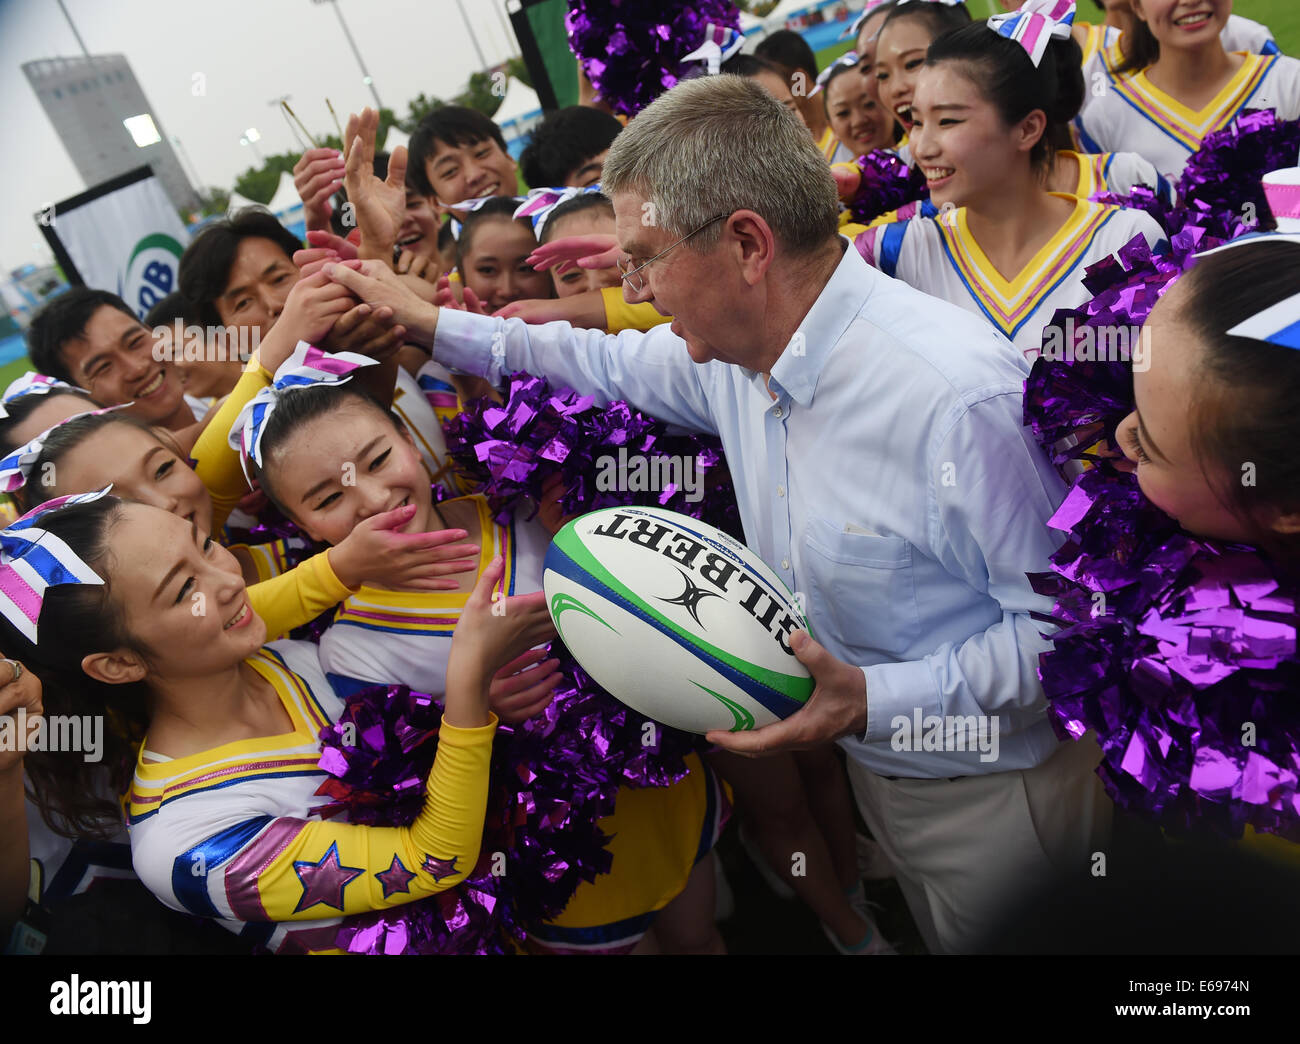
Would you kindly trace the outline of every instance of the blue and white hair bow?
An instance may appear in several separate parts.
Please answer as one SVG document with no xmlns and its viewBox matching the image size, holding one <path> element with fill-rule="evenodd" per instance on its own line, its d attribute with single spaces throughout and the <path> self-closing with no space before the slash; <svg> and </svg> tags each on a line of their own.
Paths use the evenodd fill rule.
<svg viewBox="0 0 1300 1044">
<path fill-rule="evenodd" d="M 453 204 L 447 204 L 444 208 L 465 215 L 478 210 L 491 200 L 498 197 L 490 196 L 470 199 Z M 458 241 L 463 227 L 463 222 L 452 216 L 450 220 L 453 236 Z"/>
<path fill-rule="evenodd" d="M 600 193 L 601 189 L 599 183 L 584 187 L 542 188 L 531 189 L 524 201 L 515 211 L 513 216 L 517 219 L 529 218 L 535 235 L 539 241 L 545 224 L 556 207 L 570 200 L 586 194 Z"/>
<path fill-rule="evenodd" d="M 682 58 L 681 62 L 696 61 L 705 61 L 708 75 L 717 75 L 720 71 L 721 64 L 739 52 L 745 41 L 744 34 L 735 29 L 710 23 L 705 26 L 704 39 L 700 46 Z"/>
<path fill-rule="evenodd" d="M 942 6 L 957 6 L 965 2 L 965 0 L 896 0 L 897 6 L 902 6 L 907 3 L 916 2 L 936 3 Z"/>
<path fill-rule="evenodd" d="M 9 417 L 6 407 L 20 399 L 32 394 L 45 394 L 53 390 L 62 388 L 78 391 L 74 386 L 63 381 L 43 374 L 29 372 L 16 379 L 6 388 L 0 401 L 0 420 Z"/>
<path fill-rule="evenodd" d="M 101 415 L 125 409 L 135 404 L 132 402 L 80 413 L 67 418 L 38 435 L 25 445 L 15 450 L 7 456 L 0 460 L 0 492 L 13 493 L 25 486 L 48 438 L 62 426 L 81 417 Z"/>
<path fill-rule="evenodd" d="M 860 63 L 860 56 L 854 51 L 848 51 L 836 59 L 818 74 L 813 90 L 809 93 L 809 97 L 817 95 L 826 85 L 832 76 L 840 69 L 855 66 Z"/>
<path fill-rule="evenodd" d="M 861 12 L 840 35 L 839 39 L 856 38 L 862 26 L 878 8 L 890 1 L 888 0 L 868 0 Z"/>
<path fill-rule="evenodd" d="M 1229 335 L 1243 337 L 1300 351 L 1300 293 L 1296 293 L 1264 309 L 1226 331 Z M 1196 254 L 1197 259 L 1233 249 L 1252 243 L 1262 242 L 1284 242 L 1300 245 L 1300 233 L 1261 232 L 1244 235 L 1218 247 Z"/>
<path fill-rule="evenodd" d="M 247 462 L 251 459 L 260 467 L 263 463 L 261 442 L 267 421 L 277 405 L 280 396 L 291 389 L 319 384 L 340 385 L 350 380 L 361 367 L 378 364 L 375 359 L 349 352 L 327 353 L 301 340 L 294 352 L 277 370 L 272 386 L 262 389 L 242 409 L 230 431 L 229 442 L 231 447 L 240 451 L 245 474 L 251 480 Z"/>
<path fill-rule="evenodd" d="M 105 582 L 62 540 L 36 524 L 44 517 L 68 505 L 95 501 L 111 491 L 111 486 L 97 492 L 69 495 L 43 503 L 0 531 L 0 613 L 35 646 L 37 642 L 37 625 L 46 590 L 50 587 L 71 584 L 88 584 L 101 585 Z"/>
<path fill-rule="evenodd" d="M 1071 0 L 1027 0 L 1019 10 L 995 15 L 987 20 L 987 25 L 998 34 L 1019 44 L 1025 49 L 1035 67 L 1039 66 L 1043 55 L 1052 39 L 1069 39 L 1075 11 L 1075 3 Z"/>
</svg>

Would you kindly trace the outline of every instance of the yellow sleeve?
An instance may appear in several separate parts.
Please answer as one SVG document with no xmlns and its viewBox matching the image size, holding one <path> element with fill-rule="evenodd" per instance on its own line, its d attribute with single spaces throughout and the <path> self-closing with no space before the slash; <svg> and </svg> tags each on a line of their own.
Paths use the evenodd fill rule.
<svg viewBox="0 0 1300 1044">
<path fill-rule="evenodd" d="M 876 227 L 882 225 L 896 223 L 898 220 L 898 210 L 893 210 L 882 215 L 870 221 L 868 227 Z"/>
<path fill-rule="evenodd" d="M 328 821 L 279 818 L 270 826 L 284 846 L 268 863 L 238 858 L 227 863 L 226 895 L 258 895 L 261 908 L 236 910 L 242 919 L 273 921 L 312 920 L 341 913 L 347 915 L 397 906 L 455 887 L 472 872 L 479 855 L 486 812 L 491 748 L 498 721 L 492 714 L 488 725 L 464 730 L 444 723 L 440 728 L 437 755 L 427 780 L 428 791 L 422 812 L 409 827 L 372 827 Z M 253 875 L 254 880 L 229 880 L 230 873 Z"/>
<path fill-rule="evenodd" d="M 227 545 L 227 550 L 234 552 L 241 551 L 246 554 L 256 570 L 259 582 L 264 582 L 287 572 L 293 567 L 288 564 L 289 557 L 294 551 L 303 549 L 309 545 L 304 538 L 284 539 L 282 538 L 253 545 L 239 543 Z"/>
<path fill-rule="evenodd" d="M 212 532 L 220 534 L 232 510 L 249 491 L 238 452 L 229 446 L 229 434 L 242 408 L 263 388 L 271 385 L 274 376 L 261 366 L 255 354 L 250 360 L 237 384 L 200 435 L 192 454 L 195 461 L 195 470 L 211 495 L 213 507 Z"/>
<path fill-rule="evenodd" d="M 606 316 L 606 330 L 610 333 L 617 333 L 626 330 L 647 330 L 657 325 L 671 321 L 673 317 L 662 315 L 649 303 L 630 304 L 625 301 L 621 287 L 606 287 L 601 290 Z"/>
<path fill-rule="evenodd" d="M 285 573 L 252 585 L 247 590 L 250 606 L 266 622 L 268 642 L 307 623 L 348 597 L 353 590 L 342 583 L 331 568 L 327 551 L 316 554 Z"/>
</svg>

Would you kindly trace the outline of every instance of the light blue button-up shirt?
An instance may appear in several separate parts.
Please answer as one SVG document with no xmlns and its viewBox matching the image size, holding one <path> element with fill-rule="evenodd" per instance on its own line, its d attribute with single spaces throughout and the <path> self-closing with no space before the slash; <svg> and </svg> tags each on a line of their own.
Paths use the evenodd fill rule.
<svg viewBox="0 0 1300 1044">
<path fill-rule="evenodd" d="M 1045 524 L 1064 494 L 1064 486 L 1022 425 L 1023 356 L 982 319 L 872 270 L 850 246 L 770 374 L 771 398 L 761 374 L 718 361 L 697 365 L 667 325 L 614 335 L 553 323 L 537 326 L 446 310 L 440 313 L 433 356 L 447 366 L 498 382 L 503 372 L 525 370 L 603 401 L 622 399 L 666 422 L 719 435 L 727 456 L 748 543 L 804 601 L 816 638 L 840 659 L 865 669 L 868 713 L 865 737 L 841 740 L 848 753 L 879 774 L 934 778 L 1022 769 L 1043 762 L 1057 747 L 1036 673 L 1038 655 L 1049 646 L 1029 612 L 1049 612 L 1052 601 L 1031 591 L 1025 573 L 1045 570 L 1058 541 Z M 930 720 L 973 716 L 998 729 L 997 759 L 977 750 L 973 735 L 963 749 L 922 750 Z"/>
</svg>

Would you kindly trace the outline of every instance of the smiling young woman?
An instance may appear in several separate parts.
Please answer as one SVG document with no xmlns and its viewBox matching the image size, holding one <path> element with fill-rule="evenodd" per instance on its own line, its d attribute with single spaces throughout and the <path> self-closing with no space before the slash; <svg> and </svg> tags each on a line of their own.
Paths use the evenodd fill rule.
<svg viewBox="0 0 1300 1044">
<path fill-rule="evenodd" d="M 1065 139 L 1068 120 L 1078 108 L 1083 87 L 1078 64 L 1079 50 L 1068 33 L 1068 19 L 1048 22 L 1054 12 L 1072 14 L 1073 4 L 1035 0 L 1016 16 L 1042 18 L 1046 33 L 1061 30 L 1036 56 L 995 30 L 996 21 L 975 23 L 940 37 L 930 45 L 911 102 L 913 160 L 925 175 L 936 216 L 871 227 L 856 238 L 857 249 L 870 263 L 926 292 L 980 314 L 1030 358 L 1037 356 L 1045 326 L 1058 308 L 1077 306 L 1090 296 L 1081 281 L 1087 266 L 1119 249 L 1139 234 L 1154 246 L 1165 238 L 1161 229 L 1146 213 L 1107 206 L 1051 190 L 1057 143 Z"/>
<path fill-rule="evenodd" d="M 1222 37 L 1232 12 L 1232 0 L 1132 0 L 1133 24 L 1121 40 L 1123 60 L 1089 72 L 1095 83 L 1077 123 L 1080 140 L 1087 152 L 1135 151 L 1154 164 L 1161 174 L 1175 179 L 1208 134 L 1226 127 L 1245 109 L 1272 109 L 1280 120 L 1300 119 L 1300 61 L 1275 53 L 1254 54 L 1226 49 Z"/>
</svg>

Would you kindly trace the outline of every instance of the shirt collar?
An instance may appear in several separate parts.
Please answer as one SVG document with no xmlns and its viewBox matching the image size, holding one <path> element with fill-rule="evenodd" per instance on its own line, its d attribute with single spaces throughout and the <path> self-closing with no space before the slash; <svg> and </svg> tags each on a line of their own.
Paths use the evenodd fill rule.
<svg viewBox="0 0 1300 1044">
<path fill-rule="evenodd" d="M 782 354 L 772 368 L 770 385 L 778 397 L 782 390 L 801 406 L 811 405 L 822 369 L 826 360 L 851 323 L 863 310 L 873 287 L 872 270 L 848 240 L 841 236 L 843 254 L 839 263 Z"/>
</svg>

